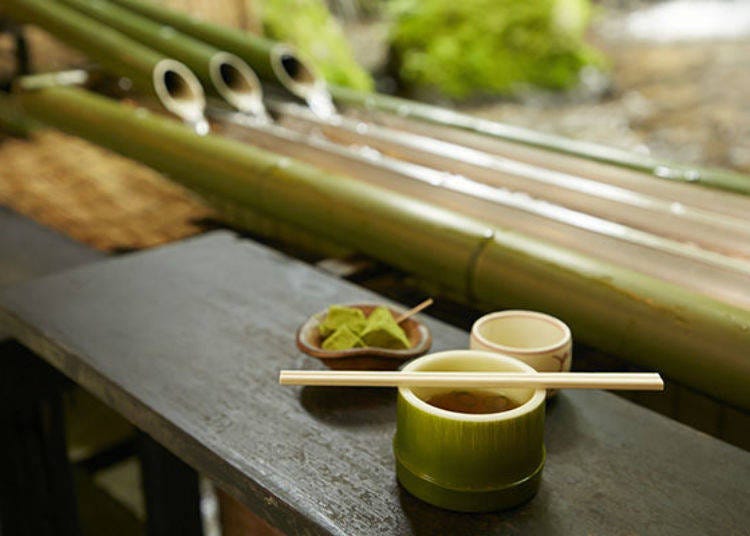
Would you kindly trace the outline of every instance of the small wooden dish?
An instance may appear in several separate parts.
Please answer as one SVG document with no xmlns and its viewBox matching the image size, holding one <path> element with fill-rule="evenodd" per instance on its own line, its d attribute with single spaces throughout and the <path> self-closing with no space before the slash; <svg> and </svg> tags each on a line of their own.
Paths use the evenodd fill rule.
<svg viewBox="0 0 750 536">
<path fill-rule="evenodd" d="M 325 319 L 327 313 L 327 309 L 312 315 L 299 329 L 296 336 L 296 345 L 303 352 L 319 359 L 329 368 L 339 370 L 394 370 L 407 360 L 423 355 L 430 349 L 432 341 L 430 332 L 426 326 L 413 318 L 409 318 L 400 323 L 411 345 L 410 349 L 396 350 L 375 347 L 355 348 L 346 350 L 330 351 L 321 348 L 322 341 L 318 328 L 321 321 Z M 379 304 L 346 304 L 346 306 L 360 309 L 367 317 Z M 387 307 L 395 318 L 403 312 Z"/>
</svg>

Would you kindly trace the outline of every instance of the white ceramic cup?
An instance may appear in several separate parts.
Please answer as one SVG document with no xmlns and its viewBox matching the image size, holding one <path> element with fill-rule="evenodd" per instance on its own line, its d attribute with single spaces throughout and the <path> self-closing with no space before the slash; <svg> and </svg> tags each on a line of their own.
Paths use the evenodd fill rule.
<svg viewBox="0 0 750 536">
<path fill-rule="evenodd" d="M 472 327 L 470 338 L 470 349 L 476 350 L 490 351 L 514 357 L 526 363 L 539 372 L 565 372 L 570 370 L 572 358 L 572 339 L 571 332 L 567 325 L 555 317 L 538 312 L 521 310 L 507 310 L 486 315 L 477 320 Z"/>
</svg>

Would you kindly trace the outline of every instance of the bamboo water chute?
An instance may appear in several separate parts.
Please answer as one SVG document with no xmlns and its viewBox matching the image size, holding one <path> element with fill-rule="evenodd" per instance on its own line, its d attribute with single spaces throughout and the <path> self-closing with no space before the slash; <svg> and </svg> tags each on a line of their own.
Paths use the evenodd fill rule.
<svg viewBox="0 0 750 536">
<path fill-rule="evenodd" d="M 264 81 L 279 83 L 293 94 L 307 102 L 311 109 L 321 116 L 333 114 L 333 106 L 326 84 L 310 63 L 303 59 L 295 49 L 286 44 L 270 40 L 250 33 L 200 20 L 185 13 L 169 9 L 152 2 L 137 0 L 109 0 L 112 2 L 210 44 L 219 49 L 232 53 L 246 61 Z"/>
<path fill-rule="evenodd" d="M 364 121 L 373 126 L 380 126 L 399 131 L 419 135 L 488 153 L 495 156 L 594 181 L 604 189 L 609 186 L 639 192 L 656 198 L 671 199 L 681 198 L 689 205 L 713 211 L 718 205 L 727 214 L 742 218 L 746 216 L 748 202 L 742 188 L 728 189 L 709 187 L 685 187 L 700 185 L 694 182 L 675 180 L 655 180 L 652 174 L 642 172 L 576 156 L 512 142 L 460 129 L 420 121 L 380 112 L 361 109 L 346 109 L 346 116 L 355 120 Z M 750 182 L 750 178 L 746 175 L 734 174 L 741 183 Z"/>
<path fill-rule="evenodd" d="M 240 58 L 235 55 L 219 49 L 177 31 L 172 28 L 156 22 L 104 0 L 55 0 L 61 3 L 167 56 L 183 63 L 193 71 L 206 88 L 240 111 L 261 117 L 266 116 L 260 83 L 254 71 Z"/>
<path fill-rule="evenodd" d="M 427 191 L 409 193 L 387 189 L 367 180 L 331 174 L 289 158 L 215 135 L 201 137 L 173 122 L 72 88 L 49 88 L 20 95 L 26 110 L 40 120 L 146 163 L 188 187 L 239 206 L 247 211 L 306 231 L 346 247 L 353 248 L 433 282 L 471 302 L 487 307 L 513 306 L 549 311 L 572 325 L 579 340 L 648 367 L 657 367 L 668 375 L 743 408 L 750 408 L 750 399 L 745 380 L 750 373 L 746 352 L 750 344 L 750 310 L 634 270 L 496 225 L 428 201 Z"/>
<path fill-rule="evenodd" d="M 675 182 L 655 179 L 631 161 L 612 162 L 594 150 L 593 161 L 582 158 L 588 145 L 545 146 L 548 137 L 484 122 L 452 125 L 456 113 L 431 106 L 432 119 L 405 109 L 378 104 L 381 96 L 361 98 L 333 88 L 346 113 L 337 116 L 324 106 L 309 114 L 296 105 L 272 103 L 279 115 L 276 125 L 212 106 L 208 108 L 224 136 L 199 137 L 166 120 L 74 89 L 49 88 L 20 95 L 29 112 L 46 122 L 153 166 L 256 229 L 270 225 L 273 229 L 364 252 L 431 282 L 482 307 L 523 307 L 548 311 L 571 323 L 579 340 L 652 368 L 746 409 L 750 407 L 750 396 L 743 387 L 750 370 L 745 354 L 750 340 L 750 270 L 747 217 L 750 212 L 750 197 L 678 183 L 683 179 L 708 185 L 685 171 Z M 274 63 L 284 48 L 243 33 L 203 23 L 139 0 L 110 0 L 160 21 L 151 29 L 167 24 L 216 46 L 225 38 L 226 49 L 245 59 L 266 80 L 284 80 Z M 111 5 L 87 0 L 62 0 L 80 6 Z M 27 19 L 55 29 L 55 22 L 31 15 Z M 729 190 L 742 191 L 744 176 L 727 174 L 737 180 Z M 39 0 L 9 0 L 16 4 L 35 5 Z M 94 38 L 76 42 L 89 46 Z"/>
<path fill-rule="evenodd" d="M 371 121 L 374 113 L 381 113 L 381 120 L 405 125 L 402 119 L 407 118 L 413 120 L 411 124 L 422 122 L 430 125 L 430 133 L 434 127 L 448 127 L 452 131 L 449 135 L 456 141 L 461 138 L 456 131 L 463 131 L 492 139 L 511 143 L 513 148 L 517 146 L 539 149 L 549 153 L 557 153 L 576 157 L 580 166 L 587 161 L 596 161 L 627 169 L 638 171 L 659 179 L 696 184 L 744 194 L 750 194 L 750 178 L 742 174 L 720 169 L 711 169 L 665 161 L 646 155 L 583 141 L 570 139 L 476 117 L 451 110 L 395 97 L 332 86 L 330 90 L 335 102 L 342 106 L 366 110 Z M 544 152 L 530 151 L 538 162 L 545 158 Z M 465 140 L 458 143 L 468 144 Z"/>
<path fill-rule="evenodd" d="M 551 200 L 569 208 L 688 243 L 696 243 L 708 249 L 720 251 L 730 256 L 740 256 L 750 259 L 750 223 L 745 216 L 750 213 L 750 198 L 735 199 L 738 205 L 743 204 L 741 215 L 726 214 L 717 210 L 690 206 L 690 189 L 683 188 L 676 192 L 679 196 L 665 199 L 637 191 L 609 185 L 567 173 L 558 172 L 425 136 L 378 126 L 341 116 L 321 118 L 294 104 L 271 102 L 270 107 L 281 114 L 280 122 L 297 128 L 318 130 L 330 138 L 346 145 L 369 147 L 392 157 L 478 179 L 489 185 L 525 193 L 537 198 Z M 595 227 L 594 222 L 581 221 L 585 225 Z"/>
<path fill-rule="evenodd" d="M 3 12 L 21 22 L 36 24 L 67 44 L 85 50 L 88 56 L 110 72 L 124 78 L 143 92 L 155 95 L 165 108 L 187 122 L 201 129 L 204 122 L 205 99 L 202 86 L 191 70 L 183 64 L 142 44 L 55 1 L 43 0 L 3 0 Z"/>
<path fill-rule="evenodd" d="M 721 255 L 649 233 L 635 234 L 640 241 L 628 239 L 627 232 L 636 233 L 634 229 L 626 229 L 624 238 L 621 227 L 604 220 L 596 220 L 583 213 L 569 211 L 563 206 L 533 199 L 524 194 L 488 186 L 480 182 L 382 155 L 376 152 L 339 145 L 313 133 L 303 133 L 282 126 L 257 124 L 227 113 L 216 115 L 223 123 L 242 124 L 243 130 L 223 130 L 224 134 L 280 154 L 299 159 L 333 173 L 354 176 L 361 180 L 470 216 L 494 226 L 514 229 L 534 237 L 556 243 L 571 249 L 681 285 L 685 287 L 750 309 L 750 262 Z M 588 227 L 598 222 L 606 228 L 597 230 Z M 673 225 L 686 225 L 678 219 Z M 674 269 L 673 262 L 679 262 L 679 269 Z M 554 212 L 568 215 L 559 218 Z M 572 217 L 581 221 L 567 221 Z"/>
</svg>

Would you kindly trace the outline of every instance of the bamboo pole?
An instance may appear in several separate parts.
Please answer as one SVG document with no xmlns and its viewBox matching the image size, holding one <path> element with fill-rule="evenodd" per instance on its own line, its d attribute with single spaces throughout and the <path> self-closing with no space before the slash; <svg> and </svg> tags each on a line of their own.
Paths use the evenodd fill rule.
<svg viewBox="0 0 750 536">
<path fill-rule="evenodd" d="M 660 160 L 653 157 L 585 141 L 571 139 L 480 118 L 443 108 L 396 97 L 335 86 L 329 86 L 329 90 L 336 103 L 376 111 L 382 111 L 403 118 L 408 118 L 467 131 L 502 140 L 605 163 L 646 173 L 656 178 L 701 185 L 743 194 L 750 194 L 750 176 L 727 170 L 686 165 Z"/>
<path fill-rule="evenodd" d="M 189 67 L 212 93 L 222 98 L 238 110 L 258 116 L 266 116 L 262 98 L 262 89 L 255 73 L 243 60 L 234 55 L 216 48 L 159 23 L 103 0 L 57 0 L 80 13 L 112 28 L 143 44 L 180 61 Z"/>
<path fill-rule="evenodd" d="M 271 101 L 269 105 L 271 110 L 280 113 L 278 123 L 297 129 L 319 128 L 324 135 L 336 142 L 356 147 L 366 146 L 392 157 L 478 180 L 484 184 L 527 194 L 537 199 L 543 199 L 562 206 L 663 237 L 667 237 L 732 256 L 743 256 L 750 260 L 750 221 L 745 217 L 737 218 L 719 212 L 694 207 L 682 197 L 663 198 L 650 196 L 631 190 L 610 186 L 597 181 L 555 171 L 499 157 L 485 152 L 421 135 L 371 124 L 364 124 L 358 120 L 339 116 L 327 119 L 318 117 L 302 106 Z M 586 228 L 592 229 L 597 227 L 590 221 L 576 217 Z M 750 212 L 750 199 L 742 198 L 746 203 L 746 209 Z M 525 202 L 529 204 L 540 203 L 529 198 Z M 683 190 L 691 190 L 689 186 L 682 185 Z M 625 237 L 618 228 L 617 235 Z"/>
<path fill-rule="evenodd" d="M 475 302 L 487 308 L 497 307 L 498 302 L 517 308 L 547 311 L 568 324 L 578 340 L 624 358 L 643 367 L 658 369 L 667 376 L 746 409 L 750 400 L 747 382 L 750 377 L 750 361 L 746 358 L 750 334 L 750 311 L 721 302 L 619 267 L 592 261 L 582 256 L 571 256 L 559 248 L 539 243 L 530 248 L 513 234 L 498 230 L 480 255 L 472 278 L 471 295 Z"/>
<path fill-rule="evenodd" d="M 601 185 L 605 188 L 625 189 L 654 198 L 672 199 L 686 205 L 713 212 L 718 205 L 726 216 L 744 219 L 750 210 L 750 196 L 716 188 L 708 188 L 677 181 L 655 180 L 651 175 L 634 170 L 512 142 L 434 123 L 423 122 L 386 113 L 374 111 L 347 109 L 348 116 L 393 130 L 401 130 L 408 134 L 416 134 L 476 150 L 504 159 L 546 169 L 554 173 L 562 173 L 583 178 Z"/>
<path fill-rule="evenodd" d="M 201 20 L 184 13 L 166 8 L 153 2 L 140 0 L 109 0 L 151 19 L 173 27 L 179 31 L 234 54 L 243 59 L 253 68 L 262 79 L 274 82 L 279 82 L 292 93 L 310 103 L 312 108 L 318 107 L 325 108 L 331 106 L 325 83 L 313 67 L 299 55 L 297 51 L 289 45 L 270 40 L 239 29 L 227 27 Z"/>
<path fill-rule="evenodd" d="M 652 157 L 584 141 L 570 139 L 475 117 L 443 108 L 395 97 L 328 85 L 327 92 L 320 76 L 290 47 L 243 31 L 206 22 L 144 0 L 110 0 L 147 17 L 169 25 L 185 33 L 233 53 L 247 61 L 263 79 L 279 81 L 294 94 L 308 101 L 314 110 L 323 109 L 322 115 L 329 115 L 333 109 L 327 102 L 328 92 L 341 104 L 383 111 L 400 116 L 477 133 L 499 139 L 640 171 L 660 179 L 697 184 L 743 194 L 750 194 L 750 176 L 728 170 L 705 168 L 659 160 Z"/>
<path fill-rule="evenodd" d="M 706 259 L 681 256 L 674 248 L 662 249 L 653 244 L 645 243 L 638 244 L 617 233 L 604 234 L 580 225 L 573 225 L 524 210 L 523 205 L 537 202 L 523 195 L 488 187 L 470 179 L 392 158 L 368 148 L 354 148 L 336 144 L 318 135 L 317 131 L 301 132 L 273 124 L 259 125 L 234 112 L 222 112 L 210 107 L 208 113 L 219 121 L 218 127 L 223 135 L 300 160 L 335 174 L 354 176 L 358 179 L 475 218 L 492 227 L 513 229 L 518 232 L 623 267 L 628 268 L 740 307 L 750 308 L 750 295 L 747 291 L 750 281 L 746 262 L 740 265 L 740 270 L 710 262 Z M 241 129 L 231 128 L 231 124 L 243 125 Z M 582 218 L 589 223 L 594 223 L 588 218 Z M 612 231 L 616 228 L 606 224 Z"/>
<path fill-rule="evenodd" d="M 460 214 L 347 177 L 331 175 L 290 159 L 213 135 L 201 137 L 170 120 L 145 113 L 74 88 L 50 88 L 21 95 L 26 112 L 47 123 L 144 162 L 190 188 L 214 193 L 265 217 L 298 227 L 347 247 L 354 248 L 464 296 L 468 300 L 490 307 L 525 307 L 547 311 L 573 326 L 578 340 L 652 368 L 742 408 L 750 409 L 750 391 L 746 388 L 750 367 L 746 349 L 750 348 L 750 312 L 691 292 L 686 289 L 509 231 L 494 228 Z"/>
<path fill-rule="evenodd" d="M 49 124 L 141 161 L 189 187 L 240 204 L 261 215 L 300 227 L 345 246 L 366 244 L 384 260 L 416 273 L 434 272 L 433 279 L 441 284 L 465 290 L 472 253 L 490 230 L 487 226 L 446 210 L 344 177 L 331 175 L 292 159 L 213 135 L 202 137 L 165 118 L 134 109 L 75 88 L 51 88 L 20 95 L 25 111 Z M 424 266 L 423 253 L 427 249 L 436 255 L 429 268 Z"/>
<path fill-rule="evenodd" d="M 166 109 L 190 123 L 196 125 L 204 121 L 205 98 L 200 83 L 192 72 L 183 64 L 153 50 L 55 1 L 45 0 L 3 0 L 3 12 L 19 21 L 38 25 L 62 41 L 82 51 L 111 73 L 124 77 L 131 83 L 141 90 L 155 95 Z"/>
</svg>

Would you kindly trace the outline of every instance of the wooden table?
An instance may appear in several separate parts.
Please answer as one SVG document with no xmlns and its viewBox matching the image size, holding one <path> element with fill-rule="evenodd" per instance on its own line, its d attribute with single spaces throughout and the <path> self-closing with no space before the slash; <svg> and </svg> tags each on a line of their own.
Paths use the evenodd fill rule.
<svg viewBox="0 0 750 536">
<path fill-rule="evenodd" d="M 0 533 L 12 535 L 54 536 L 79 535 L 82 531 L 75 488 L 67 453 L 62 395 L 72 386 L 58 371 L 14 341 L 5 339 L 9 335 L 0 328 L 0 435 L 3 439 L 0 443 Z M 200 530 L 198 484 L 196 472 L 147 436 L 140 433 L 137 444 L 147 516 L 146 524 L 149 535 L 198 534 Z M 0 207 L 0 287 L 42 276 L 103 259 L 105 255 L 40 225 L 6 208 Z"/>
<path fill-rule="evenodd" d="M 750 525 L 750 454 L 604 392 L 562 392 L 548 407 L 547 438 L 548 457 L 541 490 L 535 500 L 510 512 L 482 515 L 457 514 L 430 507 L 406 493 L 395 480 L 391 444 L 395 423 L 395 391 L 386 389 L 302 388 L 280 387 L 276 380 L 281 368 L 321 368 L 317 362 L 297 352 L 293 340 L 295 330 L 307 316 L 335 302 L 384 301 L 376 295 L 329 276 L 271 250 L 223 231 L 170 246 L 97 263 L 0 291 L 0 323 L 32 349 L 274 525 L 292 534 L 371 534 L 746 534 Z M 467 333 L 426 317 L 434 337 L 434 351 L 467 347 Z"/>
<path fill-rule="evenodd" d="M 4 207 L 0 207 L 0 287 L 64 270 L 101 259 L 104 255 L 27 219 Z M 0 330 L 0 341 L 4 338 Z"/>
<path fill-rule="evenodd" d="M 70 386 L 61 374 L 15 342 L 6 339 L 7 334 L 0 325 L 0 457 L 0 534 L 77 534 L 80 530 L 72 476 L 68 463 L 61 401 L 63 392 Z M 0 207 L 0 287 L 81 265 L 100 259 L 103 255 L 39 225 L 5 208 Z"/>
</svg>

